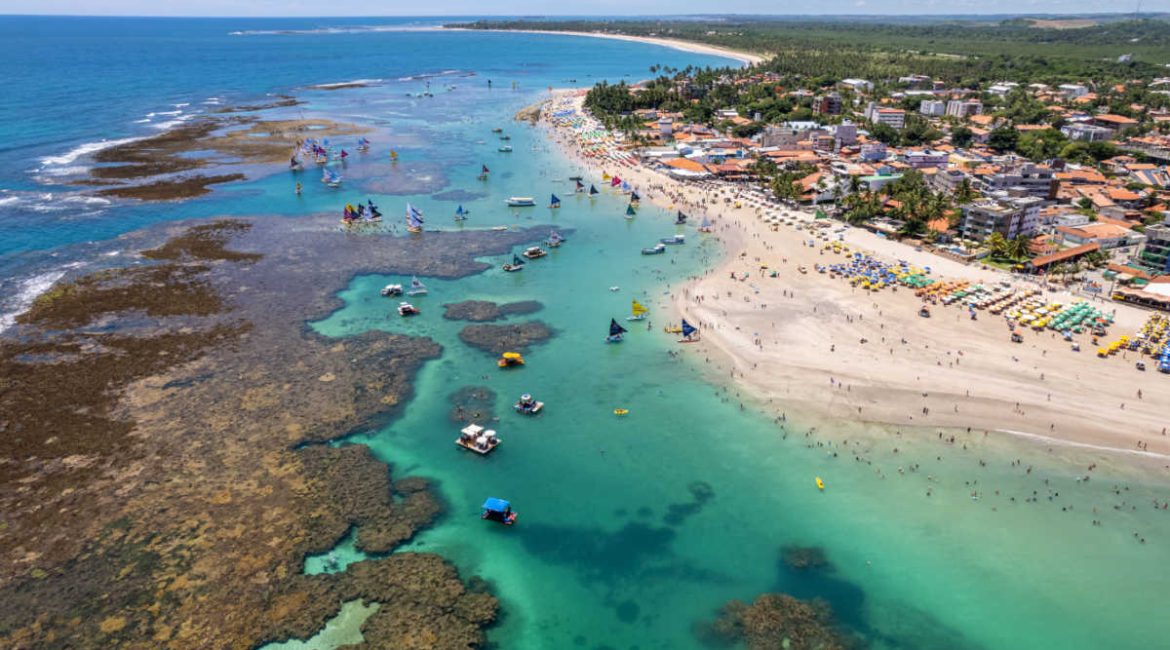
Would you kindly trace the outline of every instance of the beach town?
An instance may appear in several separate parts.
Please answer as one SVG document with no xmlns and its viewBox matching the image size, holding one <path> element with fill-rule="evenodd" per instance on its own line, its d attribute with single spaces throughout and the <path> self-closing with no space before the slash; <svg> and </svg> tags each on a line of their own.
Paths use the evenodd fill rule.
<svg viewBox="0 0 1170 650">
<path fill-rule="evenodd" d="M 713 221 L 715 234 L 728 248 L 716 267 L 673 289 L 674 309 L 703 327 L 713 364 L 761 399 L 781 401 L 805 417 L 850 417 L 893 425 L 975 429 L 1055 444 L 1072 444 L 1130 452 L 1158 460 L 1170 450 L 1166 429 L 1170 395 L 1163 385 L 1170 370 L 1167 330 L 1170 280 L 1165 265 L 1165 167 L 1118 155 L 1104 164 L 1114 170 L 1108 178 L 1092 165 L 1050 167 L 996 154 L 973 141 L 968 147 L 888 148 L 847 121 L 825 129 L 814 123 L 768 126 L 755 138 L 742 138 L 649 109 L 637 113 L 637 131 L 608 129 L 585 108 L 586 91 L 557 91 L 544 112 L 551 136 L 592 173 L 619 177 L 643 199 Z M 851 223 L 842 216 L 849 188 L 875 194 L 907 173 L 918 173 L 934 186 L 980 188 L 965 206 L 928 224 L 933 236 L 899 237 L 898 200 L 887 198 L 872 219 Z M 786 201 L 759 183 L 755 173 L 762 159 L 807 170 Z M 1026 236 L 1028 259 L 1017 264 L 993 264 L 987 242 Z M 973 124 L 993 125 L 996 119 L 982 114 L 978 98 L 922 101 L 947 104 Z M 841 96 L 833 92 L 813 100 L 824 112 L 842 112 Z M 734 125 L 751 122 L 731 108 L 719 117 Z M 1125 187 L 1136 178 L 1151 181 L 1139 194 Z M 869 107 L 870 115 L 903 115 L 902 110 Z M 1059 102 L 1071 91 L 1052 89 L 1042 95 Z M 1068 268 L 1093 253 L 1097 262 Z M 860 89 L 873 86 L 864 80 L 846 80 Z M 1092 216 L 1077 201 L 1093 202 Z M 1149 135 L 1139 141 L 1167 143 Z"/>
</svg>

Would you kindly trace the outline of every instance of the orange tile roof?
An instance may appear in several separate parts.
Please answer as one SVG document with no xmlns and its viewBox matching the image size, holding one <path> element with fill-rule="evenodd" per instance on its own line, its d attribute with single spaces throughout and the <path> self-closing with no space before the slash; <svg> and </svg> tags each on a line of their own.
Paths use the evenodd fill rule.
<svg viewBox="0 0 1170 650">
<path fill-rule="evenodd" d="M 1112 201 L 1136 201 L 1142 199 L 1141 195 L 1124 188 L 1110 188 L 1106 190 L 1106 194 Z"/>
<path fill-rule="evenodd" d="M 1093 242 L 1047 255 L 1040 256 L 1033 259 L 1028 263 L 1034 268 L 1040 268 L 1058 262 L 1077 257 L 1092 251 L 1100 250 L 1100 244 Z"/>
<path fill-rule="evenodd" d="M 1122 126 L 1134 125 L 1138 124 L 1138 121 L 1124 116 L 1113 114 L 1102 114 L 1094 116 L 1094 120 Z"/>
<path fill-rule="evenodd" d="M 707 168 L 703 165 L 692 160 L 680 157 L 666 160 L 665 159 L 664 164 L 671 167 L 682 170 L 696 172 L 706 172 Z"/>
</svg>

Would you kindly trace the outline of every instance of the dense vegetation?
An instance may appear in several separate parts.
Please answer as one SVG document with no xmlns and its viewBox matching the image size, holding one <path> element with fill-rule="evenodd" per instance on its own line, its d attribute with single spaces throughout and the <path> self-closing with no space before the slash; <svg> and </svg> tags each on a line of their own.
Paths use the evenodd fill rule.
<svg viewBox="0 0 1170 650">
<path fill-rule="evenodd" d="M 1162 66 L 1170 62 L 1170 21 L 1149 19 L 1108 22 L 1075 29 L 1042 29 L 1025 20 L 1010 20 L 991 24 L 972 20 L 906 24 L 902 22 L 871 23 L 760 18 L 725 18 L 702 22 L 679 20 L 634 20 L 482 21 L 461 26 L 475 28 L 508 29 L 539 29 L 559 31 L 602 31 L 634 35 L 671 37 L 775 55 L 763 68 L 781 73 L 792 73 L 836 78 L 849 77 L 882 78 L 917 73 L 965 86 L 1000 80 L 1060 82 L 1090 77 L 1101 80 L 1119 80 L 1165 74 Z M 1132 55 L 1132 61 L 1120 63 L 1122 55 Z"/>
</svg>

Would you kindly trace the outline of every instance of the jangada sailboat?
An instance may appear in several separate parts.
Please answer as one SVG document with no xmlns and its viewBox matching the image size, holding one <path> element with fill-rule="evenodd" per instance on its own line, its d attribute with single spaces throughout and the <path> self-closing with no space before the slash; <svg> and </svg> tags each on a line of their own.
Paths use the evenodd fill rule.
<svg viewBox="0 0 1170 650">
<path fill-rule="evenodd" d="M 549 208 L 553 209 L 561 207 L 561 200 L 554 194 L 552 194 L 550 200 Z"/>
<path fill-rule="evenodd" d="M 514 254 L 513 259 L 511 263 L 506 263 L 502 265 L 502 270 L 506 272 L 515 272 L 522 271 L 525 265 L 525 261 L 520 258 L 519 256 Z"/>
<path fill-rule="evenodd" d="M 645 319 L 649 311 L 648 309 L 636 300 L 632 300 L 632 314 L 625 320 L 632 321 L 639 321 Z"/>
<path fill-rule="evenodd" d="M 462 221 L 466 220 L 469 213 L 469 211 L 465 210 L 462 205 L 459 205 L 455 213 L 454 220 L 457 221 Z"/>
<path fill-rule="evenodd" d="M 595 186 L 591 184 L 589 190 L 589 194 L 590 198 L 593 198 L 600 193 Z"/>
<path fill-rule="evenodd" d="M 605 340 L 608 343 L 615 343 L 623 341 L 623 335 L 627 332 L 616 320 L 611 318 L 611 322 L 608 335 Z"/>
<path fill-rule="evenodd" d="M 704 233 L 709 233 L 713 231 L 712 222 L 705 216 L 704 216 L 698 228 L 698 231 Z"/>
<path fill-rule="evenodd" d="M 683 336 L 678 342 L 683 343 L 692 343 L 700 341 L 700 335 L 699 330 L 683 319 L 681 322 L 681 332 Z"/>
<path fill-rule="evenodd" d="M 422 212 L 411 204 L 408 203 L 406 207 L 406 218 L 407 230 L 412 233 L 421 233 L 424 221 L 422 217 Z"/>
</svg>

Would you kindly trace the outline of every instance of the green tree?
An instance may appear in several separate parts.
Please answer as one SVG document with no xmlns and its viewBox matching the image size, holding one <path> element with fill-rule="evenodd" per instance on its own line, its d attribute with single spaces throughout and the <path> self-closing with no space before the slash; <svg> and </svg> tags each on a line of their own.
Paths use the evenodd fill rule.
<svg viewBox="0 0 1170 650">
<path fill-rule="evenodd" d="M 951 130 L 951 142 L 955 147 L 962 148 L 968 147 L 973 140 L 974 134 L 971 129 L 966 126 L 960 125 Z"/>
<path fill-rule="evenodd" d="M 1017 145 L 1019 138 L 1019 133 L 1015 128 L 1010 125 L 1005 125 L 992 130 L 988 137 L 988 146 L 993 149 L 1000 152 L 1005 152 L 1014 151 Z"/>
</svg>

